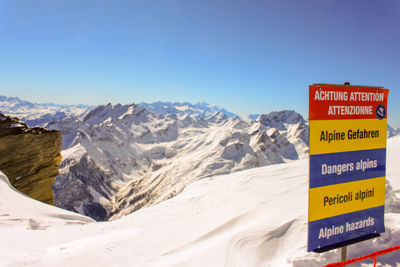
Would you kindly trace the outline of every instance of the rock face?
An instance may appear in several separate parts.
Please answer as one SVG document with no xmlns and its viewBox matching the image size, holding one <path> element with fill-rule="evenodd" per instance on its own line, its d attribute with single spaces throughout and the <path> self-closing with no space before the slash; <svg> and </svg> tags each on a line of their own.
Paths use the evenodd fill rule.
<svg viewBox="0 0 400 267">
<path fill-rule="evenodd" d="M 11 183 L 15 188 L 29 196 L 40 201 L 54 205 L 54 200 L 52 192 L 52 185 L 58 173 L 58 166 L 61 161 L 61 133 L 57 131 L 52 131 L 42 128 L 30 128 L 25 124 L 20 122 L 17 118 L 6 116 L 0 113 L 0 170 L 7 175 Z"/>
</svg>

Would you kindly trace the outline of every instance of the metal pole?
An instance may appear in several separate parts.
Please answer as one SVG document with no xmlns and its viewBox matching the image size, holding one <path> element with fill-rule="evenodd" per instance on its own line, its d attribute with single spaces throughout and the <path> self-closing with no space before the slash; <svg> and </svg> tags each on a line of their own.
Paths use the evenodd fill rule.
<svg viewBox="0 0 400 267">
<path fill-rule="evenodd" d="M 346 261 L 347 255 L 347 246 L 343 246 L 342 248 L 341 246 L 341 262 L 342 262 Z M 350 86 L 350 82 L 344 82 L 345 87 L 346 86 Z"/>
<path fill-rule="evenodd" d="M 347 246 L 343 246 L 342 248 L 341 246 L 341 262 L 342 262 L 346 261 L 347 255 Z"/>
</svg>

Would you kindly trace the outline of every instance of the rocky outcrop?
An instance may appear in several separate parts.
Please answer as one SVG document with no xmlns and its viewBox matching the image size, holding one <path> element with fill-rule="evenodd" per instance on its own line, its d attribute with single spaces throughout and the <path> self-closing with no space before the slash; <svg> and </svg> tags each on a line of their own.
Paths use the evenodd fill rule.
<svg viewBox="0 0 400 267">
<path fill-rule="evenodd" d="M 54 201 L 52 191 L 52 187 L 55 177 L 58 173 L 58 166 L 61 160 L 61 134 L 59 131 L 49 130 L 37 127 L 33 128 L 29 128 L 25 123 L 20 122 L 17 118 L 6 116 L 0 113 L 0 170 L 7 175 L 11 183 L 15 188 L 29 196 L 40 201 L 53 205 Z"/>
</svg>

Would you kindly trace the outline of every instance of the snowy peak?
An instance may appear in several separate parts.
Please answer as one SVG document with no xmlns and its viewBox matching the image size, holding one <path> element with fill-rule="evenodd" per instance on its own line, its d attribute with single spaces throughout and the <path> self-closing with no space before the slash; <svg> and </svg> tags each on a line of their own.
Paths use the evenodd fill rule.
<svg viewBox="0 0 400 267">
<path fill-rule="evenodd" d="M 145 109 L 141 108 L 134 104 L 124 105 L 118 104 L 114 106 L 110 103 L 106 105 L 99 106 L 89 112 L 83 117 L 83 121 L 91 125 L 94 125 L 104 123 L 111 123 L 120 120 L 125 120 L 129 117 L 135 116 L 136 117 L 140 117 L 144 120 L 145 116 L 140 116 L 147 112 L 148 113 Z"/>
<path fill-rule="evenodd" d="M 171 114 L 190 115 L 197 119 L 203 118 L 207 119 L 211 116 L 217 112 L 223 113 L 228 117 L 233 117 L 237 115 L 215 105 L 209 104 L 205 102 L 201 102 L 196 104 L 192 104 L 187 102 L 181 103 L 177 102 L 171 103 L 173 102 L 155 102 L 150 104 L 146 103 L 141 103 L 137 105 L 145 108 L 150 111 L 157 113 L 164 114 Z"/>
<path fill-rule="evenodd" d="M 228 120 L 229 117 L 224 113 L 220 112 L 216 112 L 214 113 L 210 116 L 207 119 L 208 122 L 215 123 L 220 123 L 224 121 Z"/>
<path fill-rule="evenodd" d="M 34 107 L 36 106 L 32 103 L 25 101 L 22 100 L 17 97 L 12 97 L 0 96 L 0 109 L 3 110 L 7 110 L 17 112 L 22 109 L 24 110 L 29 109 Z"/>
<path fill-rule="evenodd" d="M 285 124 L 292 124 L 290 125 L 301 123 L 305 123 L 305 121 L 302 116 L 298 113 L 294 111 L 290 110 L 283 110 L 285 111 L 273 112 L 272 112 L 268 114 L 263 114 L 258 117 L 257 121 L 258 121 L 264 126 L 277 128 L 278 130 L 282 130 L 286 129 Z"/>
</svg>

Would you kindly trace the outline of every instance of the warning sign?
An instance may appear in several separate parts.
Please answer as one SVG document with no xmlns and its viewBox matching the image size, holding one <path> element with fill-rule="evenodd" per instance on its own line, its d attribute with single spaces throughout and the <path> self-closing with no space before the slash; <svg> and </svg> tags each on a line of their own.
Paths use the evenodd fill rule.
<svg viewBox="0 0 400 267">
<path fill-rule="evenodd" d="M 316 84 L 309 87 L 310 165 L 308 232 L 308 251 L 319 251 L 336 245 L 379 233 L 384 232 L 385 178 L 386 156 L 387 104 L 389 90 L 378 87 Z"/>
</svg>

